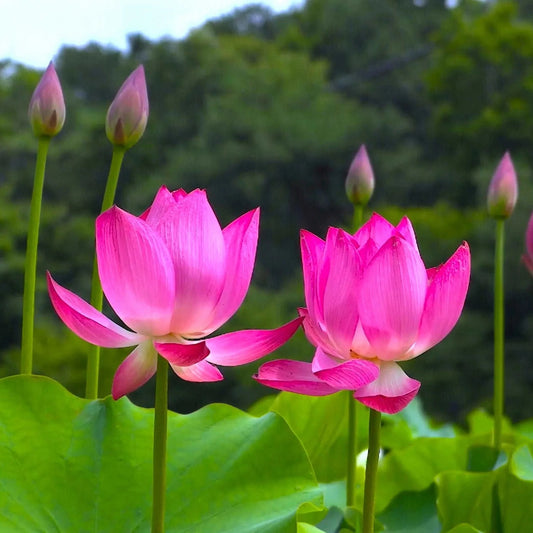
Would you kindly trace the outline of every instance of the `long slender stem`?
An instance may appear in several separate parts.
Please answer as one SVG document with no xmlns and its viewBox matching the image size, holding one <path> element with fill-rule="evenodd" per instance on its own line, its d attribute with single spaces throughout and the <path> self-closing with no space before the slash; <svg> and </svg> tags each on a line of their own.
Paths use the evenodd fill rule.
<svg viewBox="0 0 533 533">
<path fill-rule="evenodd" d="M 363 526 L 362 533 L 373 533 L 374 529 L 374 517 L 375 495 L 377 476 L 377 471 L 380 449 L 381 412 L 371 409 L 369 411 L 369 444 L 366 468 L 366 472 L 364 492 L 363 519 Z"/>
<path fill-rule="evenodd" d="M 504 241 L 505 237 L 504 228 L 504 220 L 500 219 L 496 221 L 496 229 L 494 283 L 494 422 L 493 445 L 497 448 L 501 448 L 502 428 L 502 423 L 504 408 L 504 278 L 503 274 L 504 270 Z"/>
<path fill-rule="evenodd" d="M 120 170 L 126 149 L 124 147 L 114 145 L 112 158 L 101 208 L 102 213 L 111 207 L 114 201 Z M 89 399 L 94 399 L 98 397 L 99 368 L 100 358 L 100 347 L 94 345 L 88 355 L 86 379 L 86 397 Z M 102 310 L 103 302 L 103 295 L 98 275 L 97 260 L 95 255 L 93 266 L 91 296 L 91 304 L 98 310 Z"/>
<path fill-rule="evenodd" d="M 167 416 L 168 394 L 168 362 L 158 354 L 156 381 L 155 414 L 154 427 L 153 456 L 153 496 L 152 519 L 152 533 L 164 533 L 165 504 L 166 480 L 166 457 L 167 435 Z"/>
<path fill-rule="evenodd" d="M 51 137 L 43 136 L 39 138 L 30 210 L 25 267 L 23 306 L 22 337 L 21 348 L 21 363 L 20 368 L 21 374 L 32 374 L 35 301 L 35 291 L 37 256 L 42 199 L 45 174 L 46 160 Z"/>
<path fill-rule="evenodd" d="M 353 397 L 353 391 L 347 391 L 348 405 L 348 438 L 347 461 L 346 499 L 346 504 L 349 508 L 355 506 L 356 498 L 356 481 L 357 459 L 357 405 L 356 401 Z"/>
<path fill-rule="evenodd" d="M 353 232 L 355 232 L 362 226 L 363 220 L 363 216 L 364 206 L 358 204 L 354 206 L 353 219 Z"/>
</svg>

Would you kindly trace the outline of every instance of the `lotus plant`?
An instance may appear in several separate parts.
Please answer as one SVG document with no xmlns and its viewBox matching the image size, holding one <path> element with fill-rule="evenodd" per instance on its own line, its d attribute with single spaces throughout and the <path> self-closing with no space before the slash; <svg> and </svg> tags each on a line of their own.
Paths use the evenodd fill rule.
<svg viewBox="0 0 533 533">
<path fill-rule="evenodd" d="M 261 366 L 255 379 L 273 388 L 311 395 L 326 395 L 342 390 L 353 390 L 355 397 L 362 403 L 381 412 L 394 413 L 404 408 L 418 392 L 421 383 L 405 375 L 398 363 L 418 356 L 442 340 L 455 325 L 463 308 L 470 277 L 470 253 L 467 243 L 463 243 L 444 265 L 426 270 L 420 255 L 412 224 L 404 217 L 396 227 L 375 213 L 353 236 L 339 228 L 330 228 L 325 241 L 307 231 L 302 231 L 301 242 L 306 308 L 300 310 L 307 339 L 317 348 L 312 363 L 284 360 L 268 362 Z"/>
<path fill-rule="evenodd" d="M 500 448 L 502 439 L 502 427 L 504 412 L 504 306 L 504 258 L 505 236 L 505 220 L 513 213 L 518 197 L 518 180 L 510 154 L 506 152 L 500 161 L 494 173 L 488 188 L 487 199 L 488 215 L 495 219 L 494 294 L 494 393 L 493 398 L 494 420 L 493 443 L 496 448 Z"/>
<path fill-rule="evenodd" d="M 73 293 L 61 286 L 48 273 L 48 289 L 53 306 L 64 323 L 81 338 L 100 347 L 137 346 L 118 368 L 113 381 L 112 394 L 115 399 L 131 392 L 142 385 L 155 373 L 158 353 L 169 362 L 175 373 L 185 381 L 219 381 L 223 378 L 215 364 L 232 366 L 250 362 L 276 349 L 294 333 L 302 320 L 298 318 L 278 329 L 241 331 L 207 338 L 233 315 L 242 303 L 249 286 L 255 259 L 258 234 L 259 209 L 246 213 L 222 230 L 204 192 L 198 189 L 188 194 L 181 190 L 172 192 L 162 186 L 150 208 L 140 218 L 114 207 L 100 215 L 96 222 L 96 248 L 99 274 L 105 296 L 116 313 L 133 331 L 129 331 L 113 322 Z"/>
<path fill-rule="evenodd" d="M 120 172 L 125 152 L 139 141 L 145 130 L 147 123 L 149 111 L 149 104 L 144 69 L 140 64 L 128 77 L 123 83 L 109 107 L 105 121 L 106 134 L 113 146 L 111 162 L 102 202 L 101 213 L 110 208 L 114 202 Z M 97 399 L 98 393 L 100 347 L 96 345 L 88 356 L 86 382 L 86 397 L 90 399 Z M 98 264 L 95 256 L 93 266 L 91 297 L 91 305 L 99 311 L 103 309 L 103 294 L 98 275 Z"/>
<path fill-rule="evenodd" d="M 426 270 L 420 255 L 412 225 L 405 216 L 396 227 L 380 216 L 375 215 L 353 235 L 339 228 L 330 228 L 325 241 L 307 231 L 301 231 L 301 246 L 306 307 L 300 310 L 307 339 L 317 348 L 312 363 L 287 360 L 272 361 L 261 366 L 255 378 L 262 383 L 273 388 L 309 395 L 327 395 L 343 390 L 354 391 L 354 397 L 370 408 L 368 453 L 365 482 L 363 514 L 363 533 L 373 532 L 376 473 L 379 454 L 379 436 L 382 412 L 395 413 L 404 408 L 417 394 L 421 383 L 407 376 L 397 363 L 418 356 L 442 340 L 455 325 L 463 308 L 470 277 L 470 254 L 468 245 L 464 242 L 444 265 Z"/>
<path fill-rule="evenodd" d="M 51 139 L 60 132 L 64 124 L 66 112 L 62 89 L 60 82 L 52 62 L 50 62 L 32 95 L 28 110 L 28 117 L 34 133 L 38 140 L 37 155 L 35 167 L 33 189 L 30 208 L 25 264 L 21 350 L 21 360 L 20 369 L 22 374 L 31 374 L 33 363 L 33 348 L 36 274 L 40 219 L 46 165 L 48 150 Z"/>
<path fill-rule="evenodd" d="M 115 206 L 101 214 L 96 220 L 96 255 L 103 291 L 115 312 L 132 331 L 119 326 L 79 297 L 60 285 L 48 273 L 48 285 L 51 301 L 58 315 L 71 330 L 86 341 L 102 347 L 137 346 L 118 368 L 113 380 L 112 397 L 117 399 L 141 386 L 157 371 L 154 428 L 154 460 L 152 533 L 164 531 L 164 512 L 165 508 L 168 362 L 177 375 L 186 381 L 205 382 L 222 380 L 222 375 L 215 364 L 231 366 L 247 363 L 272 352 L 292 336 L 301 323 L 300 317 L 275 330 L 246 330 L 207 338 L 231 317 L 241 305 L 249 286 L 255 260 L 258 234 L 259 208 L 244 214 L 222 230 L 203 190 L 196 190 L 188 194 L 182 190 L 172 192 L 162 186 L 149 209 L 138 218 Z"/>
</svg>

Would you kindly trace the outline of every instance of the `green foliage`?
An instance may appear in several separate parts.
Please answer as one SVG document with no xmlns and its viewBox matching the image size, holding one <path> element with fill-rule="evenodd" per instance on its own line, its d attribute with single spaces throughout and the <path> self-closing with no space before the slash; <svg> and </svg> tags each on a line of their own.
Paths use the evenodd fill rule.
<svg viewBox="0 0 533 533">
<path fill-rule="evenodd" d="M 466 532 L 526 533 L 531 522 L 531 501 L 533 486 L 533 441 L 523 434 L 525 427 L 513 427 L 507 421 L 503 427 L 505 442 L 503 452 L 491 447 L 493 422 L 491 417 L 479 410 L 470 414 L 467 431 L 449 426 L 435 427 L 416 400 L 396 416 L 384 416 L 382 432 L 382 456 L 379 463 L 376 502 L 377 517 L 385 531 L 400 533 L 415 532 L 434 533 L 451 531 Z M 263 400 L 251 409 L 255 415 L 273 411 L 283 416 L 306 448 L 324 493 L 328 514 L 316 526 L 329 533 L 357 531 L 358 514 L 362 506 L 362 492 L 358 490 L 355 509 L 345 508 L 344 484 L 346 448 L 346 395 L 342 393 L 326 397 L 310 398 L 283 392 L 276 396 Z M 364 432 L 369 419 L 359 405 L 358 416 Z M 364 483 L 364 469 L 359 469 L 358 486 Z M 366 451 L 364 439 L 358 439 L 360 448 Z"/>
<path fill-rule="evenodd" d="M 518 17 L 518 8 L 516 2 L 494 2 L 489 4 L 482 14 L 472 14 L 465 10 L 455 10 L 447 22 L 437 34 L 433 65 L 427 74 L 428 87 L 433 103 L 433 118 L 437 136 L 443 144 L 443 148 L 453 151 L 466 168 L 472 168 L 482 156 L 498 154 L 503 148 L 528 155 L 532 140 L 530 129 L 522 117 L 530 115 L 533 107 L 533 25 Z"/>
<path fill-rule="evenodd" d="M 140 532 L 149 530 L 153 412 L 135 407 L 126 398 L 116 402 L 109 398 L 93 401 L 77 398 L 48 378 L 18 376 L 0 380 L 0 401 L 2 424 L 0 428 L 0 461 L 2 465 L 2 482 L 0 490 L 0 529 L 23 531 L 63 531 Z M 288 533 L 295 531 L 297 509 L 304 503 L 303 513 L 321 504 L 321 496 L 307 458 L 298 441 L 278 415 L 270 414 L 256 419 L 227 405 L 213 405 L 187 416 L 169 414 L 168 459 L 168 482 L 166 528 L 168 532 Z"/>
</svg>

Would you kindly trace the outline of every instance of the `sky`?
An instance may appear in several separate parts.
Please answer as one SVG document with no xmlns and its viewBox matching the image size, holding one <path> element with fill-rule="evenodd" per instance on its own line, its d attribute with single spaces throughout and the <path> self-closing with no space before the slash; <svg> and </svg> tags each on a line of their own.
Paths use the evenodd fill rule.
<svg viewBox="0 0 533 533">
<path fill-rule="evenodd" d="M 44 69 L 58 52 L 62 45 L 84 46 L 91 41 L 125 50 L 127 45 L 126 36 L 131 33 L 140 33 L 152 41 L 166 36 L 177 39 L 185 37 L 190 30 L 201 25 L 207 20 L 230 12 L 252 2 L 245 0 L 40 0 L 0 0 L 0 60 L 9 59 L 35 68 Z M 303 0 L 264 0 L 260 3 L 278 12 L 303 5 Z"/>
</svg>

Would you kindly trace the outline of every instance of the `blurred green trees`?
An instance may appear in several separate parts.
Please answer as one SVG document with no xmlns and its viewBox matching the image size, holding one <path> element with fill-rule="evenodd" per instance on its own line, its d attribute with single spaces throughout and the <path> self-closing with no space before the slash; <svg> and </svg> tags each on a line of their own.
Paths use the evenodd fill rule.
<svg viewBox="0 0 533 533">
<path fill-rule="evenodd" d="M 126 53 L 93 43 L 83 48 L 63 47 L 55 60 L 67 103 L 67 122 L 49 154 L 38 271 L 38 313 L 35 370 L 57 378 L 74 392 L 82 395 L 86 345 L 69 334 L 51 310 L 45 290 L 44 273 L 48 268 L 61 283 L 88 299 L 94 242 L 94 220 L 101 202 L 111 151 L 103 129 L 106 109 L 125 76 L 140 62 L 145 65 L 150 101 L 150 117 L 144 138 L 126 156 L 117 194 L 117 204 L 139 215 L 162 183 L 172 188 L 205 188 L 223 226 L 245 211 L 261 205 L 261 228 L 257 261 L 250 295 L 227 329 L 274 327 L 295 316 L 297 307 L 304 304 L 300 273 L 299 228 L 305 228 L 323 236 L 329 225 L 349 225 L 351 210 L 344 194 L 344 177 L 358 145 L 366 143 L 376 173 L 376 190 L 371 207 L 396 221 L 405 213 L 413 220 L 427 267 L 445 261 L 464 238 L 470 242 L 474 268 L 465 314 L 450 337 L 427 355 L 411 362 L 410 374 L 422 381 L 421 397 L 432 416 L 459 420 L 473 405 L 482 405 L 492 392 L 492 223 L 485 215 L 485 193 L 494 168 L 506 149 L 510 149 L 519 173 L 520 195 L 517 210 L 510 220 L 507 247 L 507 411 L 514 417 L 526 416 L 533 377 L 529 363 L 533 354 L 533 283 L 520 262 L 527 219 L 533 207 L 531 114 L 533 109 L 533 25 L 526 2 L 485 2 L 466 0 L 450 10 L 444 1 L 378 0 L 308 0 L 302 8 L 277 15 L 259 4 L 249 6 L 207 23 L 183 39 L 151 42 L 141 35 L 131 35 Z M 26 117 L 27 105 L 40 73 L 6 60 L 0 63 L 0 298 L 0 375 L 15 373 L 20 334 L 23 256 L 35 147 Z M 176 380 L 171 382 L 172 408 L 184 413 L 211 401 L 226 401 L 244 407 L 267 391 L 249 379 L 257 365 L 225 370 L 226 381 L 215 384 L 190 384 Z M 301 332 L 275 356 L 309 359 L 313 351 Z M 101 394 L 108 394 L 112 375 L 124 351 L 103 352 Z M 142 404 L 149 398 L 150 383 L 132 398 Z"/>
</svg>

